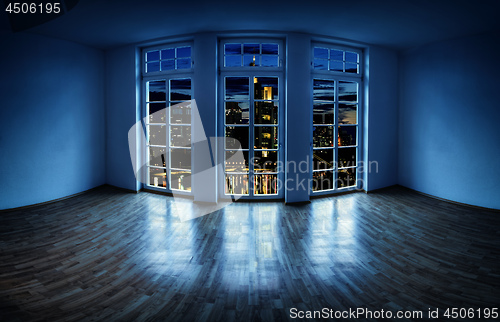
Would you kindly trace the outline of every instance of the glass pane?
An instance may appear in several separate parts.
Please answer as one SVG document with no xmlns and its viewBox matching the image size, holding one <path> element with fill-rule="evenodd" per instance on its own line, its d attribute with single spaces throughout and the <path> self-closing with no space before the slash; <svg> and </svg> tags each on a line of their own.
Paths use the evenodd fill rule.
<svg viewBox="0 0 500 322">
<path fill-rule="evenodd" d="M 149 172 L 149 185 L 157 187 L 165 187 L 167 186 L 166 179 L 166 169 L 150 168 L 148 168 Z"/>
<path fill-rule="evenodd" d="M 330 70 L 338 72 L 343 72 L 343 62 L 341 61 L 330 61 Z"/>
<path fill-rule="evenodd" d="M 326 59 L 330 58 L 328 56 L 328 49 L 326 48 L 314 47 L 314 58 Z"/>
<path fill-rule="evenodd" d="M 149 147 L 149 165 L 151 166 L 162 167 L 166 167 L 166 149 L 162 147 Z"/>
<path fill-rule="evenodd" d="M 353 52 L 345 52 L 345 61 L 347 62 L 351 62 L 358 63 L 358 54 Z"/>
<path fill-rule="evenodd" d="M 261 100 L 279 100 L 278 91 L 278 77 L 254 77 L 254 90 L 255 94 L 254 98 Z"/>
<path fill-rule="evenodd" d="M 260 44 L 243 44 L 243 53 L 246 54 L 256 55 L 260 54 Z"/>
<path fill-rule="evenodd" d="M 175 57 L 175 49 L 173 48 L 168 48 L 170 49 L 165 49 L 161 51 L 161 59 L 163 60 L 170 59 L 174 59 Z"/>
<path fill-rule="evenodd" d="M 278 67 L 278 56 L 261 56 L 261 66 L 266 67 Z"/>
<path fill-rule="evenodd" d="M 278 151 L 255 151 L 253 160 L 254 164 L 254 173 L 258 173 L 277 172 L 278 160 Z"/>
<path fill-rule="evenodd" d="M 177 48 L 177 58 L 180 58 L 191 57 L 191 47 L 189 46 L 185 47 L 181 47 Z"/>
<path fill-rule="evenodd" d="M 150 62 L 151 61 L 156 61 L 160 60 L 160 52 L 157 50 L 153 51 L 151 51 L 146 53 L 146 61 Z"/>
<path fill-rule="evenodd" d="M 249 102 L 234 102 L 230 101 L 225 103 L 225 108 L 226 124 L 249 124 Z"/>
<path fill-rule="evenodd" d="M 266 126 L 255 126 L 254 129 L 255 140 L 254 145 L 255 149 L 278 149 L 278 138 L 277 127 L 273 126 L 274 127 Z"/>
<path fill-rule="evenodd" d="M 170 129 L 170 146 L 185 147 L 190 147 L 191 143 L 191 126 L 171 126 Z"/>
<path fill-rule="evenodd" d="M 338 166 L 339 168 L 346 167 L 355 167 L 356 165 L 356 152 L 357 148 L 339 148 L 338 151 Z"/>
<path fill-rule="evenodd" d="M 147 82 L 148 94 L 148 100 L 149 102 L 158 101 L 165 101 L 166 99 L 166 85 L 165 81 L 149 81 L 151 82 Z"/>
<path fill-rule="evenodd" d="M 255 124 L 278 124 L 278 102 L 266 101 L 264 102 L 255 102 L 255 116 L 254 120 Z"/>
<path fill-rule="evenodd" d="M 338 129 L 338 146 L 352 146 L 357 144 L 357 126 L 343 126 L 345 127 L 340 126 Z"/>
<path fill-rule="evenodd" d="M 316 171 L 318 172 L 313 172 L 313 178 L 312 187 L 313 191 L 318 191 L 329 190 L 334 189 L 334 172 L 332 171 Z"/>
<path fill-rule="evenodd" d="M 249 173 L 248 159 L 249 161 L 248 154 L 248 150 L 226 150 L 225 153 L 225 172 L 238 172 Z"/>
<path fill-rule="evenodd" d="M 259 66 L 260 64 L 260 55 L 244 55 L 243 58 L 243 66 Z"/>
<path fill-rule="evenodd" d="M 330 59 L 332 60 L 343 61 L 344 59 L 344 52 L 341 50 L 337 50 L 333 49 L 331 50 L 330 51 Z"/>
<path fill-rule="evenodd" d="M 313 99 L 316 100 L 327 100 L 334 101 L 335 99 L 335 81 L 331 80 L 314 79 L 313 84 Z"/>
<path fill-rule="evenodd" d="M 244 174 L 226 174 L 225 193 L 228 194 L 233 194 L 248 195 L 248 175 Z"/>
<path fill-rule="evenodd" d="M 164 60 L 162 61 L 161 62 L 161 70 L 163 71 L 167 70 L 171 70 L 175 69 L 175 61 L 173 60 Z"/>
<path fill-rule="evenodd" d="M 187 59 L 178 59 L 177 62 L 177 69 L 187 69 L 191 68 L 191 59 L 189 58 Z"/>
<path fill-rule="evenodd" d="M 229 100 L 229 99 L 234 100 L 249 100 L 249 77 L 225 77 L 225 98 Z"/>
<path fill-rule="evenodd" d="M 174 124 L 191 124 L 191 104 L 183 103 L 179 104 L 176 104 L 170 107 L 170 113 L 171 123 Z"/>
<path fill-rule="evenodd" d="M 277 174 L 264 174 L 260 175 L 255 175 L 254 178 L 254 194 L 257 195 L 270 195 L 277 194 Z"/>
<path fill-rule="evenodd" d="M 328 68 L 328 60 L 316 59 L 314 59 L 314 69 L 325 70 L 329 69 Z"/>
<path fill-rule="evenodd" d="M 166 121 L 166 103 L 148 103 L 147 105 L 149 118 L 149 122 L 152 123 L 165 123 Z"/>
<path fill-rule="evenodd" d="M 345 72 L 352 73 L 358 73 L 358 64 L 352 63 L 346 63 L 345 66 Z"/>
<path fill-rule="evenodd" d="M 191 149 L 170 149 L 170 168 L 183 169 L 191 169 Z"/>
<path fill-rule="evenodd" d="M 241 44 L 225 44 L 224 47 L 224 54 L 227 55 L 236 55 L 241 54 Z"/>
<path fill-rule="evenodd" d="M 237 67 L 241 66 L 241 56 L 239 55 L 237 56 L 226 56 L 225 59 L 225 66 L 228 67 Z"/>
<path fill-rule="evenodd" d="M 164 125 L 150 125 L 149 127 L 148 125 L 149 131 L 149 145 L 155 145 L 166 146 L 166 126 Z"/>
<path fill-rule="evenodd" d="M 313 106 L 313 124 L 334 124 L 334 105 L 332 102 L 314 101 Z"/>
<path fill-rule="evenodd" d="M 226 149 L 248 149 L 249 145 L 249 126 L 231 127 L 229 126 L 225 128 L 226 144 Z"/>
<path fill-rule="evenodd" d="M 334 145 L 333 138 L 334 130 L 333 126 L 314 126 L 313 129 L 313 147 L 331 147 Z"/>
<path fill-rule="evenodd" d="M 174 79 L 170 80 L 170 101 L 179 101 L 190 100 L 191 98 L 191 79 L 187 78 L 185 79 Z"/>
<path fill-rule="evenodd" d="M 190 171 L 180 170 L 173 170 L 170 172 L 170 176 L 171 180 L 170 183 L 171 189 L 189 191 L 191 191 L 191 173 Z"/>
<path fill-rule="evenodd" d="M 268 44 L 264 43 L 263 45 L 262 43 L 262 54 L 277 55 L 278 55 L 279 45 L 277 44 Z"/>
<path fill-rule="evenodd" d="M 334 167 L 334 149 L 316 149 L 314 150 L 313 151 L 313 170 L 322 170 L 333 169 Z"/>
<path fill-rule="evenodd" d="M 353 186 L 357 185 L 356 184 L 356 168 L 351 168 L 347 169 L 339 169 L 338 172 L 337 184 L 337 188 L 343 188 Z"/>
<path fill-rule="evenodd" d="M 338 120 L 339 124 L 357 124 L 357 104 L 350 104 L 340 103 L 339 106 L 339 115 Z"/>
<path fill-rule="evenodd" d="M 340 81 L 339 84 L 339 96 L 338 100 L 340 101 L 349 102 L 357 102 L 358 84 L 355 82 Z"/>
<path fill-rule="evenodd" d="M 147 63 L 146 66 L 146 72 L 155 72 L 160 71 L 160 62 L 158 61 L 159 62 L 155 62 Z"/>
</svg>

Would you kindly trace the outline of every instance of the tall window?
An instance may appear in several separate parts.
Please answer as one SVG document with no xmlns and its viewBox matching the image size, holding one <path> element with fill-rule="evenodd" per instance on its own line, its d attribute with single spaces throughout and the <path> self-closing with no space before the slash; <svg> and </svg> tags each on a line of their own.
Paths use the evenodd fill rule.
<svg viewBox="0 0 500 322">
<path fill-rule="evenodd" d="M 237 41 L 229 40 L 222 42 L 221 73 L 222 94 L 221 104 L 223 131 L 226 140 L 223 148 L 224 170 L 223 195 L 241 195 L 251 197 L 255 196 L 264 197 L 280 197 L 282 193 L 279 180 L 283 177 L 283 171 L 279 165 L 283 157 L 281 149 L 283 137 L 282 119 L 283 115 L 282 97 L 283 93 L 283 76 L 281 56 L 282 50 L 282 41 Z M 237 153 L 243 153 L 244 161 L 235 162 L 230 158 Z"/>
<path fill-rule="evenodd" d="M 313 49 L 312 89 L 313 95 L 312 109 L 313 143 L 312 158 L 313 162 L 312 177 L 312 189 L 313 193 L 346 189 L 358 188 L 358 163 L 360 151 L 360 129 L 359 125 L 360 89 L 361 78 L 360 71 L 360 58 L 361 52 L 351 49 L 343 49 L 334 47 L 315 45 Z"/>
<path fill-rule="evenodd" d="M 147 184 L 150 188 L 190 192 L 191 188 L 191 110 L 190 100 L 193 96 L 193 91 L 191 77 L 192 68 L 191 45 L 176 46 L 147 49 L 143 51 L 144 61 L 144 70 L 143 74 L 145 94 L 145 105 L 147 141 L 147 151 L 146 155 L 148 159 L 147 174 Z"/>
</svg>

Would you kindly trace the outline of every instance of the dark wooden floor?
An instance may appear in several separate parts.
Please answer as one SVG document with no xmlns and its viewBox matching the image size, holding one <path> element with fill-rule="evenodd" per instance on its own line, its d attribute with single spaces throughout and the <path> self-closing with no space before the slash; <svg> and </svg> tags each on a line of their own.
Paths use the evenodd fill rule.
<svg viewBox="0 0 500 322">
<path fill-rule="evenodd" d="M 397 186 L 374 194 L 357 193 L 315 200 L 310 204 L 295 206 L 269 202 L 255 203 L 236 203 L 209 215 L 182 222 L 172 212 L 172 198 L 148 193 L 131 194 L 104 187 L 80 196 L 51 204 L 22 210 L 0 213 L 0 321 L 67 321 L 90 320 L 117 321 L 173 321 L 290 320 L 290 308 L 306 311 L 327 308 L 340 311 L 361 308 L 377 311 L 422 311 L 426 318 L 429 309 L 440 309 L 441 318 L 446 308 L 500 308 L 500 214 L 434 200 Z M 189 211 L 189 204 L 180 204 L 181 211 Z"/>
</svg>

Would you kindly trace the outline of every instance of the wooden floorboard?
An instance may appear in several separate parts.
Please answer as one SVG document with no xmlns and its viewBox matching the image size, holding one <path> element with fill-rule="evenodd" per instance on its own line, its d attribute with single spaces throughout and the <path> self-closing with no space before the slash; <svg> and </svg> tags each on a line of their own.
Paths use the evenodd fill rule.
<svg viewBox="0 0 500 322">
<path fill-rule="evenodd" d="M 237 202 L 206 216 L 183 222 L 175 215 L 173 198 L 149 193 L 131 194 L 108 187 L 102 187 L 73 198 L 25 209 L 3 212 L 0 216 L 0 321 L 291 321 L 290 309 L 312 311 L 326 308 L 338 311 L 363 308 L 373 311 L 422 311 L 425 318 L 429 309 L 438 309 L 442 318 L 446 308 L 476 308 L 475 318 L 463 321 L 477 321 L 477 308 L 500 308 L 500 213 L 453 204 L 433 199 L 399 187 L 394 187 L 371 194 L 359 193 L 316 199 L 309 204 L 285 205 L 279 202 Z M 373 317 L 358 320 L 378 320 Z"/>
</svg>

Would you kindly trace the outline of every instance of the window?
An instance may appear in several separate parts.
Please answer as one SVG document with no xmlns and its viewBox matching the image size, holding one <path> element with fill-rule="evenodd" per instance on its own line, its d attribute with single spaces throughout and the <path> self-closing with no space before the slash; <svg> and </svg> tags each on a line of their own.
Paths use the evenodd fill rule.
<svg viewBox="0 0 500 322">
<path fill-rule="evenodd" d="M 279 44 L 275 43 L 224 43 L 224 67 L 239 67 L 243 66 L 254 67 L 279 67 Z"/>
<path fill-rule="evenodd" d="M 150 50 L 145 53 L 145 72 L 147 73 L 164 71 L 188 69 L 192 68 L 191 50 L 191 46 L 183 46 L 179 47 L 175 47 L 156 49 Z"/>
<path fill-rule="evenodd" d="M 313 94 L 312 111 L 313 142 L 312 161 L 312 189 L 313 193 L 352 188 L 357 188 L 357 177 L 358 163 L 360 151 L 360 129 L 359 125 L 360 89 L 361 78 L 359 74 L 360 69 L 359 65 L 360 53 L 343 49 L 314 46 L 313 53 L 312 90 Z"/>
</svg>

